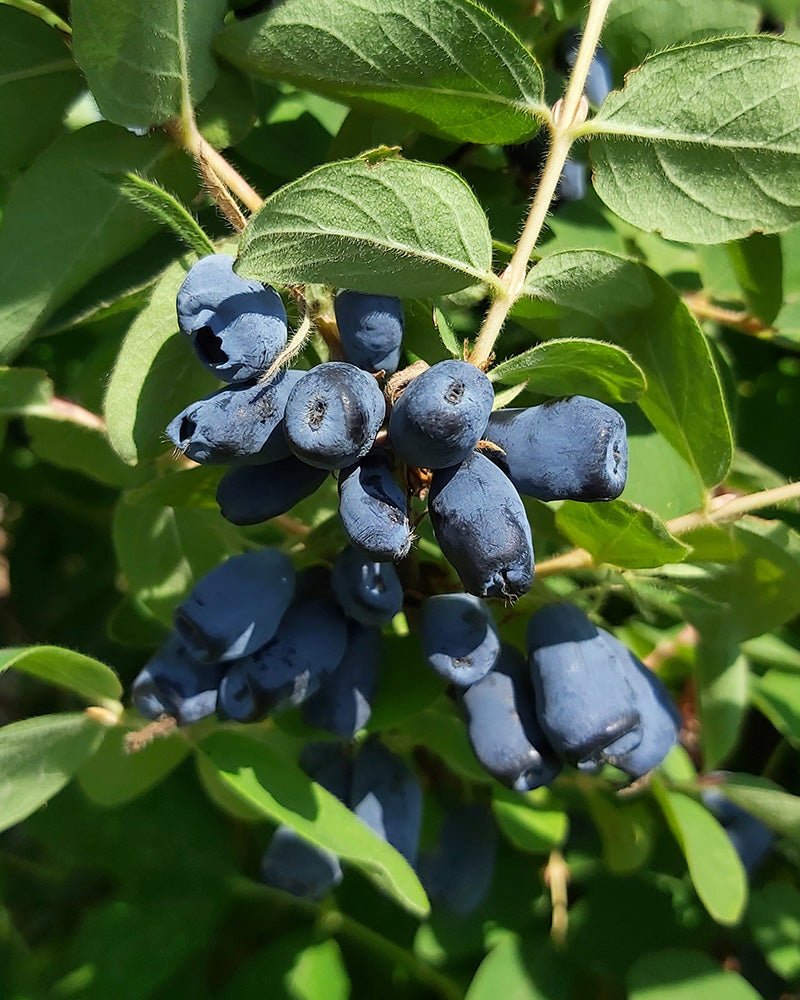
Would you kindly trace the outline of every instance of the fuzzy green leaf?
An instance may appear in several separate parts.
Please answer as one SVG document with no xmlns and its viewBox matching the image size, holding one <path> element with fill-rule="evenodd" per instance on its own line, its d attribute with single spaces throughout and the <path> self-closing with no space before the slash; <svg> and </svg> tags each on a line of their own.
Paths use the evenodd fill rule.
<svg viewBox="0 0 800 1000">
<path fill-rule="evenodd" d="M 376 162 L 368 155 L 325 165 L 276 191 L 250 220 L 241 240 L 237 271 L 243 275 L 281 284 L 320 283 L 370 292 L 415 296 L 446 294 L 480 281 L 491 281 L 491 239 L 485 215 L 467 184 L 448 168 L 389 156 Z"/>
<path fill-rule="evenodd" d="M 623 91 L 611 93 L 596 116 L 583 130 L 593 137 L 590 150 L 595 188 L 604 202 L 623 219 L 641 229 L 659 231 L 669 239 L 706 244 L 726 242 L 755 232 L 781 232 L 800 219 L 800 45 L 780 38 L 764 35 L 703 41 L 657 53 L 627 77 Z"/>
<path fill-rule="evenodd" d="M 249 74 L 286 81 L 351 104 L 363 104 L 403 111 L 422 126 L 462 141 L 481 143 L 514 143 L 535 134 L 539 127 L 532 113 L 543 108 L 543 83 L 540 67 L 515 36 L 486 10 L 468 0 L 328 0 L 324 5 L 312 0 L 286 0 L 265 13 L 226 28 L 215 42 L 221 55 Z"/>
</svg>

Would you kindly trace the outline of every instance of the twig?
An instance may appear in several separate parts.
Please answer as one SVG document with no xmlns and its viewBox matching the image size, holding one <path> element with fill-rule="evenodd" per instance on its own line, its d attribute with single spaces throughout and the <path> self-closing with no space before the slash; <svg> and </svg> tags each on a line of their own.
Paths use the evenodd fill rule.
<svg viewBox="0 0 800 1000">
<path fill-rule="evenodd" d="M 695 317 L 702 320 L 710 320 L 719 324 L 746 334 L 768 338 L 774 333 L 774 328 L 765 324 L 761 320 L 745 311 L 736 311 L 723 308 L 715 305 L 701 292 L 683 295 L 683 301 Z"/>
<path fill-rule="evenodd" d="M 800 499 L 800 481 L 787 485 L 744 496 L 738 496 L 726 500 L 714 509 L 695 512 L 675 518 L 667 522 L 666 527 L 672 535 L 680 535 L 706 525 L 720 524 L 735 520 L 752 511 L 776 505 L 796 499 Z M 596 564 L 591 554 L 583 548 L 576 548 L 565 553 L 539 563 L 536 568 L 536 575 L 539 579 L 549 576 L 585 569 L 593 568 Z"/>
<path fill-rule="evenodd" d="M 526 279 L 530 259 L 539 237 L 574 138 L 573 129 L 584 122 L 588 109 L 583 90 L 605 17 L 611 0 L 592 0 L 586 24 L 564 98 L 556 104 L 546 123 L 551 135 L 551 143 L 537 190 L 531 205 L 525 225 L 511 260 L 501 278 L 502 291 L 497 295 L 488 311 L 469 360 L 472 364 L 481 367 L 488 361 L 509 312 L 520 296 Z"/>
<path fill-rule="evenodd" d="M 544 880 L 550 891 L 552 913 L 550 936 L 556 946 L 560 948 L 565 946 L 566 942 L 568 925 L 568 894 L 569 870 L 562 853 L 558 850 L 552 850 L 543 874 Z"/>
</svg>

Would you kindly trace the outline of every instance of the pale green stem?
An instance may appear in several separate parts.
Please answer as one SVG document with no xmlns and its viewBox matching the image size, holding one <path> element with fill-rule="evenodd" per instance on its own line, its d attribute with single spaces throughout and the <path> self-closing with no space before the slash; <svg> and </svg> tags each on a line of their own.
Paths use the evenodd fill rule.
<svg viewBox="0 0 800 1000">
<path fill-rule="evenodd" d="M 551 136 L 551 142 L 540 181 L 533 199 L 525 225 L 509 265 L 501 277 L 503 289 L 496 297 L 488 311 L 472 352 L 469 361 L 479 367 L 484 366 L 490 359 L 497 339 L 511 309 L 522 293 L 530 259 L 540 235 L 573 141 L 576 121 L 585 106 L 582 102 L 583 91 L 591 62 L 598 44 L 603 23 L 611 0 L 592 0 L 585 28 L 564 98 L 556 106 L 555 112 L 547 121 Z"/>
</svg>

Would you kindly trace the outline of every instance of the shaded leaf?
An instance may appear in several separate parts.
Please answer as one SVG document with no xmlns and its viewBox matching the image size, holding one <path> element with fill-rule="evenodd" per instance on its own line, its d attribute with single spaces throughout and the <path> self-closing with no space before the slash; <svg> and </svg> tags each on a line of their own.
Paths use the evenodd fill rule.
<svg viewBox="0 0 800 1000">
<path fill-rule="evenodd" d="M 794 980 L 800 977 L 800 892 L 791 884 L 784 882 L 774 882 L 764 886 L 753 893 L 748 913 L 748 921 L 755 941 L 762 952 L 770 968 L 785 979 Z"/>
<path fill-rule="evenodd" d="M 211 40 L 221 24 L 226 5 L 223 0 L 210 0 L 188 4 L 180 0 L 117 0 L 110 4 L 102 0 L 71 0 L 71 14 L 75 57 L 105 118 L 122 126 L 146 128 L 180 116 L 204 97 L 214 83 L 216 68 L 211 52 Z"/>
<path fill-rule="evenodd" d="M 733 971 L 726 970 L 705 955 L 696 952 L 672 949 L 650 953 L 641 957 L 632 968 L 627 978 L 629 1000 L 719 1000 L 723 997 L 727 1000 L 760 1000 L 760 996 L 746 980 Z"/>
<path fill-rule="evenodd" d="M 786 792 L 774 783 L 766 779 L 747 774 L 729 774 L 723 784 L 716 786 L 730 800 L 753 815 L 778 833 L 800 842 L 800 798 Z"/>
<path fill-rule="evenodd" d="M 750 237 L 727 244 L 726 249 L 749 312 L 768 325 L 777 317 L 783 303 L 781 240 L 777 236 L 754 233 Z"/>
<path fill-rule="evenodd" d="M 542 788 L 521 795 L 499 786 L 493 787 L 492 809 L 499 828 L 509 841 L 522 850 L 534 853 L 547 853 L 565 843 L 569 828 L 569 816 L 558 805 L 549 790 Z"/>
<path fill-rule="evenodd" d="M 128 753 L 124 744 L 127 731 L 119 726 L 109 730 L 95 754 L 79 771 L 77 777 L 82 790 L 95 803 L 102 806 L 117 806 L 143 794 L 164 778 L 179 765 L 189 752 L 189 744 L 181 734 L 175 733 L 150 742 L 135 753 Z"/>
<path fill-rule="evenodd" d="M 146 241 L 158 227 L 126 199 L 104 174 L 128 170 L 166 178 L 172 175 L 176 162 L 169 159 L 172 148 L 164 136 L 136 137 L 103 121 L 83 128 L 56 141 L 15 184 L 5 208 L 0 237 L 0 360 L 11 360 L 33 336 L 49 315 L 94 277 Z"/>
<path fill-rule="evenodd" d="M 794 742 L 800 744 L 800 674 L 789 673 L 772 669 L 767 671 L 762 677 L 753 678 L 753 701 L 779 732 L 786 736 Z"/>
<path fill-rule="evenodd" d="M 100 743 L 105 729 L 98 721 L 83 713 L 67 713 L 31 718 L 4 726 L 0 730 L 0 830 L 7 829 L 28 816 L 60 791 L 92 754 Z"/>
<path fill-rule="evenodd" d="M 37 369 L 0 367 L 0 417 L 17 416 L 46 410 L 53 396 L 53 386 L 46 372 Z"/>
<path fill-rule="evenodd" d="M 155 182 L 128 171 L 116 178 L 117 185 L 126 198 L 149 214 L 158 222 L 169 227 L 199 258 L 214 253 L 214 246 L 194 218 L 175 196 Z"/>
<path fill-rule="evenodd" d="M 67 48 L 58 32 L 31 14 L 6 6 L 0 6 L 0 36 L 3 40 L 3 64 L 0 70 L 0 159 L 0 175 L 26 167 L 63 129 L 62 120 L 66 108 L 82 87 L 81 78 Z"/>
<path fill-rule="evenodd" d="M 730 641 L 724 627 L 704 632 L 697 648 L 694 671 L 701 724 L 701 741 L 705 769 L 710 770 L 719 766 L 736 744 L 749 700 L 749 670 L 747 658 L 741 654 L 736 643 Z"/>
<path fill-rule="evenodd" d="M 239 970 L 220 995 L 220 1000 L 263 1000 L 265 982 L 270 984 L 270 993 L 282 1000 L 350 1000 L 350 983 L 339 946 L 333 938 L 317 940 L 313 931 L 305 929 L 276 937 L 268 946 Z"/>
</svg>

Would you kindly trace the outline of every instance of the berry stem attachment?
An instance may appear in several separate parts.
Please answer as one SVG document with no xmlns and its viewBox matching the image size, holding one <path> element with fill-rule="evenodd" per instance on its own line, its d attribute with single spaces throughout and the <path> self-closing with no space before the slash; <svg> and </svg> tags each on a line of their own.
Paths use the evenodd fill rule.
<svg viewBox="0 0 800 1000">
<path fill-rule="evenodd" d="M 503 291 L 497 295 L 488 311 L 472 352 L 468 360 L 479 367 L 489 361 L 496 341 L 512 307 L 520 297 L 528 271 L 528 265 L 541 232 L 574 138 L 574 128 L 582 124 L 588 109 L 583 91 L 591 62 L 598 44 L 603 23 L 611 0 L 592 0 L 586 24 L 564 98 L 557 103 L 546 120 L 551 136 L 551 142 L 540 181 L 533 199 L 525 225 L 511 260 L 501 279 Z"/>
</svg>

